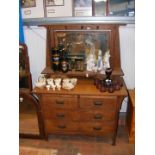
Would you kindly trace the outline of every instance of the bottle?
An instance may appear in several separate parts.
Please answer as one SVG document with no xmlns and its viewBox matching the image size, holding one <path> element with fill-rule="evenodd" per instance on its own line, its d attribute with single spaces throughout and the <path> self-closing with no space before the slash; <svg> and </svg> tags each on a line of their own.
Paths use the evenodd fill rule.
<svg viewBox="0 0 155 155">
<path fill-rule="evenodd" d="M 59 71 L 60 69 L 60 54 L 58 48 L 52 48 L 52 67 L 53 71 Z"/>
<path fill-rule="evenodd" d="M 67 52 L 65 48 L 62 49 L 61 63 L 61 67 L 60 67 L 62 72 L 64 73 L 68 72 L 69 67 L 68 60 L 68 56 Z"/>
</svg>

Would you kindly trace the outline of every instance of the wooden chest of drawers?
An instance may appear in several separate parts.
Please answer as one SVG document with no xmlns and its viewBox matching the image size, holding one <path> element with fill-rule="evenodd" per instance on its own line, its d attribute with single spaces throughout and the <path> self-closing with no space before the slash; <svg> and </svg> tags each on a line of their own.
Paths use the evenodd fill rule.
<svg viewBox="0 0 155 155">
<path fill-rule="evenodd" d="M 82 84 L 78 83 L 77 87 L 74 90 L 70 91 L 63 90 L 59 91 L 51 91 L 53 90 L 48 91 L 45 89 L 40 90 L 36 88 L 34 91 L 38 96 L 40 100 L 41 109 L 44 122 L 45 132 L 46 138 L 51 134 L 83 135 L 103 137 L 105 136 L 109 136 L 113 139 L 112 143 L 115 144 L 117 129 L 118 119 L 118 115 L 122 100 L 126 94 L 125 88 L 119 92 L 113 93 L 112 94 L 99 92 L 91 82 L 84 84 L 88 86 L 85 88 L 89 90 L 87 91 L 83 90 Z"/>
</svg>

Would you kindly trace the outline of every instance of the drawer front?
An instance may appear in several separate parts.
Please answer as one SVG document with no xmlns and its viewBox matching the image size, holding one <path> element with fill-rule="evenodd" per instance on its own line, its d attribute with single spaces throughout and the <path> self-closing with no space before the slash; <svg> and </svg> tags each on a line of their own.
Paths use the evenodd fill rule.
<svg viewBox="0 0 155 155">
<path fill-rule="evenodd" d="M 45 131 L 48 133 L 62 133 L 62 134 L 64 133 L 75 132 L 79 131 L 79 124 L 75 122 L 59 121 L 49 120 L 51 119 L 45 119 Z"/>
<path fill-rule="evenodd" d="M 80 124 L 80 128 L 82 133 L 93 135 L 97 135 L 112 134 L 114 131 L 114 122 L 104 122 L 100 123 L 96 122 L 92 123 L 94 122 L 90 122 L 84 123 L 85 122 L 81 123 Z"/>
<path fill-rule="evenodd" d="M 43 94 L 42 99 L 41 105 L 44 106 L 45 106 L 51 109 L 52 108 L 57 108 L 70 109 L 74 109 L 78 108 L 78 99 L 76 95 L 70 96 L 72 95 L 44 95 Z"/>
<path fill-rule="evenodd" d="M 44 106 L 42 110 L 43 110 L 43 115 L 45 119 L 50 119 L 61 120 L 76 121 L 80 120 L 80 116 L 78 111 L 76 110 L 71 110 L 59 109 L 55 108 L 55 109 L 47 107 Z"/>
<path fill-rule="evenodd" d="M 97 122 L 104 121 L 106 120 L 111 121 L 115 119 L 115 111 L 108 111 L 104 110 L 100 109 L 102 110 L 85 110 L 81 111 L 80 116 L 81 121 L 92 121 Z"/>
<path fill-rule="evenodd" d="M 117 97 L 103 97 L 97 96 L 99 97 L 95 96 L 81 96 L 80 99 L 80 107 L 84 109 L 93 108 L 108 111 L 115 111 L 116 109 Z"/>
</svg>

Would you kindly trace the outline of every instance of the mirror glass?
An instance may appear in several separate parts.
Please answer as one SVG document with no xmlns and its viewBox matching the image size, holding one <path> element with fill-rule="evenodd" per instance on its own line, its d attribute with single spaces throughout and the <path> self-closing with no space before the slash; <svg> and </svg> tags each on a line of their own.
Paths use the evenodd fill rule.
<svg viewBox="0 0 155 155">
<path fill-rule="evenodd" d="M 111 30 L 86 30 L 70 30 L 62 31 L 58 30 L 60 31 L 55 31 L 55 38 L 56 46 L 57 48 L 60 44 L 63 45 L 66 50 L 68 55 L 69 65 L 71 69 L 70 70 L 74 69 L 73 68 L 77 71 L 85 71 L 83 70 L 91 71 L 100 70 L 96 68 L 100 68 L 104 69 L 103 58 L 107 50 L 109 55 L 110 47 L 110 38 Z M 100 67 L 98 66 L 100 63 Z"/>
<path fill-rule="evenodd" d="M 39 135 L 38 117 L 37 115 L 36 108 L 33 102 L 33 100 L 32 100 L 27 96 L 29 95 L 24 96 L 20 95 L 19 108 L 19 132 L 20 134 L 24 134 Z"/>
</svg>

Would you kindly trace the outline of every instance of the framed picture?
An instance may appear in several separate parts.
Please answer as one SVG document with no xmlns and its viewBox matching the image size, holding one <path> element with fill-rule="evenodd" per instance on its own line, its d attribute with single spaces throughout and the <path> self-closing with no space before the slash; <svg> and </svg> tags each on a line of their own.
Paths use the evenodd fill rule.
<svg viewBox="0 0 155 155">
<path fill-rule="evenodd" d="M 135 0 L 126 0 L 120 1 L 110 0 L 109 3 L 109 16 L 135 16 Z"/>
<path fill-rule="evenodd" d="M 74 0 L 74 16 L 92 16 L 92 0 Z"/>
<path fill-rule="evenodd" d="M 36 7 L 36 0 L 21 0 L 21 7 L 24 8 Z"/>
<path fill-rule="evenodd" d="M 21 0 L 22 15 L 23 19 L 30 18 L 43 18 L 44 16 L 44 9 L 43 0 Z"/>
<path fill-rule="evenodd" d="M 72 8 L 72 4 L 73 6 L 72 1 L 73 0 L 45 0 L 45 9 L 46 17 L 63 17 L 72 16 L 72 11 L 73 13 Z"/>
<path fill-rule="evenodd" d="M 48 6 L 64 6 L 64 0 L 45 0 L 45 5 Z"/>
<path fill-rule="evenodd" d="M 94 6 L 94 16 L 106 16 L 107 14 L 107 1 L 105 0 L 94 0 L 93 6 L 94 4 L 93 8 Z"/>
</svg>

